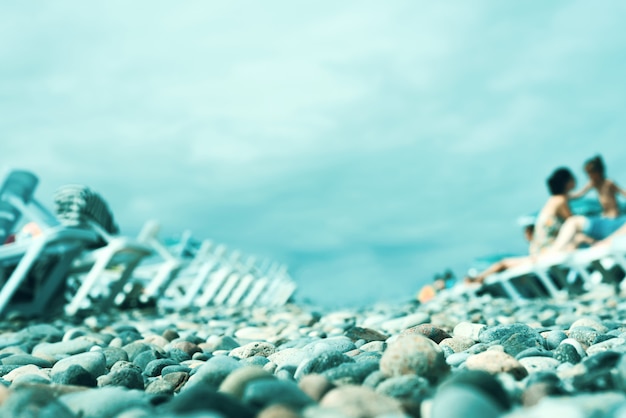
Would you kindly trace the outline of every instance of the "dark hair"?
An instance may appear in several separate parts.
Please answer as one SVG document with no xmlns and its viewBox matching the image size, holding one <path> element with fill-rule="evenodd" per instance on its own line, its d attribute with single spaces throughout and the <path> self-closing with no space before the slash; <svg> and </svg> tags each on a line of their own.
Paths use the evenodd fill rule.
<svg viewBox="0 0 626 418">
<path fill-rule="evenodd" d="M 555 170 L 550 176 L 547 181 L 548 188 L 551 195 L 556 195 L 565 194 L 567 185 L 570 180 L 575 180 L 574 176 L 568 168 L 562 167 Z"/>
<path fill-rule="evenodd" d="M 592 158 L 586 161 L 584 167 L 587 172 L 594 172 L 600 174 L 603 178 L 605 175 L 605 166 L 602 157 L 599 155 L 597 155 Z"/>
</svg>

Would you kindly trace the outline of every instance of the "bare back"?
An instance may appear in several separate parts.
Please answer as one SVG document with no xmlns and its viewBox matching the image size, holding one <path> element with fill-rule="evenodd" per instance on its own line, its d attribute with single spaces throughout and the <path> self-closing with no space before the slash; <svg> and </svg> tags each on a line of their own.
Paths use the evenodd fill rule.
<svg viewBox="0 0 626 418">
<path fill-rule="evenodd" d="M 603 209 L 603 216 L 610 218 L 615 218 L 619 216 L 620 212 L 616 196 L 618 189 L 616 185 L 610 179 L 605 179 L 600 183 L 592 185 L 596 190 L 598 194 L 599 201 Z"/>
<path fill-rule="evenodd" d="M 564 221 L 571 216 L 571 212 L 569 206 L 567 197 L 562 195 L 558 195 L 550 197 L 539 213 L 535 225 L 534 235 L 530 247 L 530 251 L 531 255 L 541 253 L 548 249 L 553 244 Z"/>
</svg>

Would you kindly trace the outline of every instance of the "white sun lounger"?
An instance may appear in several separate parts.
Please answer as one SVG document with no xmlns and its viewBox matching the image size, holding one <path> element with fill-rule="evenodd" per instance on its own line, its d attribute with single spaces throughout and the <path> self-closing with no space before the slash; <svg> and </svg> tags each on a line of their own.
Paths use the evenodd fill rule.
<svg viewBox="0 0 626 418">
<path fill-rule="evenodd" d="M 13 170 L 7 174 L 0 190 L 0 207 L 1 217 L 0 235 L 4 243 L 9 234 L 14 233 L 20 219 L 36 223 L 42 233 L 37 236 L 28 237 L 0 247 L 0 269 L 3 281 L 0 291 L 0 313 L 15 312 L 28 316 L 39 315 L 50 311 L 52 305 L 63 301 L 63 293 L 66 275 L 72 263 L 85 246 L 96 242 L 98 236 L 91 231 L 61 225 L 53 215 L 33 197 L 39 179 L 30 171 Z M 29 295 L 25 298 L 21 298 L 19 293 L 25 290 Z"/>
<path fill-rule="evenodd" d="M 506 297 L 516 300 L 543 297 L 560 298 L 567 294 L 566 283 L 560 278 L 556 269 L 566 267 L 571 255 L 566 253 L 561 253 L 543 257 L 539 261 L 525 263 L 511 268 L 499 273 L 493 274 L 486 278 L 484 284 L 483 289 L 489 292 L 500 287 Z"/>
<path fill-rule="evenodd" d="M 80 258 L 76 260 L 70 273 L 71 278 L 78 282 L 78 288 L 65 309 L 66 314 L 73 315 L 83 309 L 95 309 L 106 310 L 121 302 L 118 296 L 123 294 L 123 289 L 131 277 L 135 269 L 144 258 L 152 254 L 151 247 L 138 239 L 122 236 L 113 236 L 109 234 L 96 224 L 92 222 L 91 227 L 107 244 L 103 247 L 85 252 Z"/>
<path fill-rule="evenodd" d="M 86 251 L 73 264 L 69 279 L 76 289 L 65 309 L 67 315 L 74 315 L 82 309 L 107 309 L 124 299 L 124 287 L 132 276 L 134 270 L 144 258 L 152 254 L 153 250 L 144 240 L 150 240 L 156 232 L 155 227 L 148 222 L 137 239 L 123 236 L 117 234 L 118 229 L 114 222 L 113 217 L 107 205 L 99 195 L 87 187 L 75 185 L 61 187 L 55 194 L 55 202 L 58 218 L 64 223 L 77 226 L 95 232 L 103 246 Z"/>
<path fill-rule="evenodd" d="M 617 279 L 612 274 L 611 268 L 617 266 L 621 269 L 623 274 L 626 274 L 626 236 L 615 237 L 609 245 L 583 249 L 573 252 L 567 264 L 570 267 L 576 271 L 582 278 L 587 288 L 592 287 L 592 272 L 598 272 L 601 274 L 603 281 L 616 284 Z"/>
</svg>

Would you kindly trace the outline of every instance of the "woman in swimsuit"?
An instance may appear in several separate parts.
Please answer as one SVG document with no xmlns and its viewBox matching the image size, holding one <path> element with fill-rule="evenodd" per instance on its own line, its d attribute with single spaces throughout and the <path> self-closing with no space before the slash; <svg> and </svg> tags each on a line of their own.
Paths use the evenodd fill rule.
<svg viewBox="0 0 626 418">
<path fill-rule="evenodd" d="M 535 226 L 534 235 L 530 245 L 530 255 L 538 255 L 547 251 L 551 250 L 564 223 L 572 214 L 569 206 L 568 193 L 574 189 L 576 184 L 575 178 L 569 169 L 565 168 L 559 168 L 552 173 L 547 182 L 549 190 L 551 195 L 539 213 Z"/>
<path fill-rule="evenodd" d="M 575 188 L 576 182 L 573 174 L 569 169 L 561 167 L 555 170 L 547 180 L 547 185 L 551 196 L 550 196 L 538 215 L 531 233 L 532 237 L 528 236 L 530 242 L 529 251 L 531 256 L 526 256 L 506 258 L 494 264 L 479 274 L 474 277 L 467 278 L 466 281 L 482 283 L 485 278 L 490 275 L 528 262 L 532 262 L 537 256 L 551 250 L 561 227 L 566 220 L 572 216 L 568 201 L 568 193 Z"/>
</svg>

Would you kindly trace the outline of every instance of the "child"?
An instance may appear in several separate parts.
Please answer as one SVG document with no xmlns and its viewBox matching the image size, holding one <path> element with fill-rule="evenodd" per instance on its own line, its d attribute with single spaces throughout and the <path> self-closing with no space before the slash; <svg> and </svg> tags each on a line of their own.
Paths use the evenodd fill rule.
<svg viewBox="0 0 626 418">
<path fill-rule="evenodd" d="M 606 178 L 605 171 L 605 167 L 601 156 L 597 155 L 586 162 L 584 168 L 590 180 L 588 184 L 579 192 L 571 194 L 569 198 L 579 198 L 583 196 L 592 189 L 596 189 L 600 203 L 602 207 L 602 216 L 586 218 L 580 217 L 580 221 L 576 229 L 594 240 L 601 240 L 606 238 L 626 223 L 626 216 L 620 216 L 620 210 L 617 199 L 618 193 L 626 197 L 626 192 L 622 189 L 613 181 Z"/>
<path fill-rule="evenodd" d="M 571 194 L 570 198 L 574 199 L 579 198 L 587 194 L 592 188 L 596 189 L 601 206 L 603 211 L 602 216 L 606 218 L 616 218 L 620 215 L 620 211 L 616 196 L 619 194 L 626 196 L 626 191 L 620 188 L 616 183 L 611 180 L 606 178 L 605 167 L 601 156 L 598 155 L 586 161 L 584 169 L 590 180 L 583 189 L 578 192 Z"/>
</svg>

